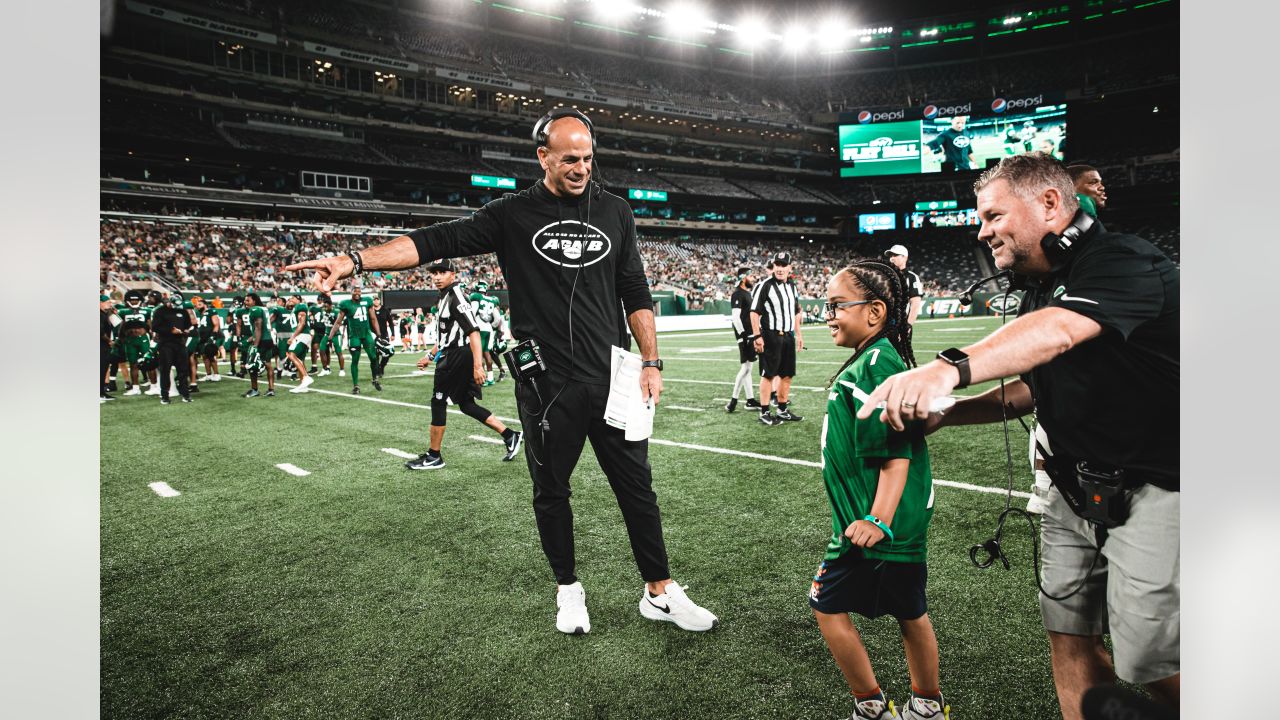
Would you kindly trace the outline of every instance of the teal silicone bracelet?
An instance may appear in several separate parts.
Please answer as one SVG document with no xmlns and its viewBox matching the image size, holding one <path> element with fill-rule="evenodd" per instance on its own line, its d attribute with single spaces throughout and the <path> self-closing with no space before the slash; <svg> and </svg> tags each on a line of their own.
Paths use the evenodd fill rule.
<svg viewBox="0 0 1280 720">
<path fill-rule="evenodd" d="M 864 520 L 870 522 L 880 529 L 885 534 L 889 541 L 894 541 L 894 535 L 891 529 L 878 518 L 873 515 L 869 514 L 864 517 Z"/>
</svg>

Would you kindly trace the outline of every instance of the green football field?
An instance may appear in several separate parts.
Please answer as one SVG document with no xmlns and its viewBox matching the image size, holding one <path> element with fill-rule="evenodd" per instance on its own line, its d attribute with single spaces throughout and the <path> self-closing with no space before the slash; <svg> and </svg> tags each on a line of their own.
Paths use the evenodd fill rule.
<svg viewBox="0 0 1280 720">
<path fill-rule="evenodd" d="M 578 565 L 594 627 L 585 637 L 555 631 L 555 586 L 535 530 L 528 470 L 522 458 L 505 464 L 495 433 L 454 411 L 444 441 L 445 470 L 413 473 L 392 450 L 416 455 L 426 449 L 431 376 L 411 376 L 417 355 L 396 354 L 377 393 L 362 362 L 362 395 L 350 395 L 350 377 L 321 377 L 309 392 L 246 399 L 247 382 L 230 377 L 202 385 L 194 403 L 162 406 L 156 397 L 122 397 L 101 407 L 101 678 L 103 718 L 840 718 L 852 712 L 847 688 L 819 633 L 805 595 L 830 533 L 830 514 L 817 462 L 827 380 L 848 355 L 821 326 L 810 326 L 795 382 L 793 409 L 804 421 L 765 428 L 750 411 L 723 412 L 739 361 L 729 330 L 659 336 L 665 387 L 649 452 L 674 578 L 722 621 L 712 633 L 692 633 L 639 616 L 641 585 L 617 505 L 588 445 L 573 479 Z M 968 547 L 989 537 L 1006 497 L 1004 433 L 996 426 L 944 430 L 929 439 L 937 490 L 929 557 L 929 603 L 940 646 L 942 686 L 956 719 L 1051 718 L 1057 714 L 1045 635 L 1040 624 L 1027 525 L 1011 518 L 1005 542 L 1014 567 L 979 570 L 969 562 Z M 910 691 L 898 626 L 888 617 L 857 622 L 885 692 L 900 706 Z M 918 358 L 973 342 L 996 327 L 998 318 L 922 321 L 915 332 Z M 1010 428 L 1017 491 L 1030 488 L 1026 435 L 1016 421 Z M 510 380 L 486 389 L 482 403 L 515 427 Z M 160 481 L 179 494 L 162 495 L 149 485 Z"/>
</svg>

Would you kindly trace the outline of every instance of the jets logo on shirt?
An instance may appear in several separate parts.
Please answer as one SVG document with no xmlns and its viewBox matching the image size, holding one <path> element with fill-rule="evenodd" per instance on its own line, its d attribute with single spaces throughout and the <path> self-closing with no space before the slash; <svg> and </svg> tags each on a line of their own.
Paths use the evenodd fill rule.
<svg viewBox="0 0 1280 720">
<path fill-rule="evenodd" d="M 953 140 L 953 146 L 961 148 L 968 147 L 970 144 L 970 138 L 961 134 L 960 136 L 956 136 Z"/>
<path fill-rule="evenodd" d="M 611 242 L 605 233 L 591 225 L 574 220 L 565 220 L 549 224 L 535 233 L 532 240 L 533 248 L 545 259 L 554 264 L 566 267 L 584 267 L 595 263 L 606 257 L 611 252 Z"/>
</svg>

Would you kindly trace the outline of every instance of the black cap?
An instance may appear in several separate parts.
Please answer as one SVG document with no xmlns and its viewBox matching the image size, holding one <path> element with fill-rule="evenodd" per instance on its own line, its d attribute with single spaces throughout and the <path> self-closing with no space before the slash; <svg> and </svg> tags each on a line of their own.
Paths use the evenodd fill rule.
<svg viewBox="0 0 1280 720">
<path fill-rule="evenodd" d="M 451 259 L 447 258 L 443 258 L 432 261 L 427 268 L 428 271 L 449 271 L 456 272 L 457 268 Z"/>
<path fill-rule="evenodd" d="M 779 252 L 773 257 L 772 264 L 776 266 L 788 266 L 792 263 L 789 254 L 785 252 Z"/>
</svg>

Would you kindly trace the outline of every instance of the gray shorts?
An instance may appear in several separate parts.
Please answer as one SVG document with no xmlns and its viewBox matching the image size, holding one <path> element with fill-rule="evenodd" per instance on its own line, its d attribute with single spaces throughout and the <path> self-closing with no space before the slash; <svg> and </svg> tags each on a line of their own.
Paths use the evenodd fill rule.
<svg viewBox="0 0 1280 720">
<path fill-rule="evenodd" d="M 1100 557 L 1080 592 L 1062 602 L 1039 595 L 1044 626 L 1050 631 L 1076 635 L 1112 635 L 1116 676 L 1133 683 L 1149 683 L 1178 674 L 1180 666 L 1180 557 L 1179 536 L 1180 494 L 1145 484 L 1130 496 L 1130 515 L 1125 525 L 1110 530 Z M 1042 579 L 1047 592 L 1058 597 L 1070 592 L 1082 583 L 1097 550 L 1093 527 L 1075 515 L 1056 488 L 1051 489 L 1041 525 Z"/>
</svg>

